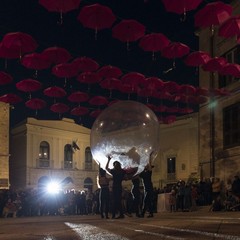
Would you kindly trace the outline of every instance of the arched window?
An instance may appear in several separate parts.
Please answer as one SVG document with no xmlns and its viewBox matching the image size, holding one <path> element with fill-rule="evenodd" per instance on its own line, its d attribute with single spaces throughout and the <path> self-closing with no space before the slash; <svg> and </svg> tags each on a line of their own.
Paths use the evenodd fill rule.
<svg viewBox="0 0 240 240">
<path fill-rule="evenodd" d="M 48 142 L 44 141 L 43 140 L 40 144 L 39 151 L 39 167 L 50 167 L 50 147 Z"/>
<path fill-rule="evenodd" d="M 72 145 L 70 144 L 66 144 L 64 148 L 64 168 L 71 169 L 73 165 L 73 156 Z"/>
<path fill-rule="evenodd" d="M 92 192 L 93 188 L 93 182 L 91 178 L 86 178 L 84 181 L 84 188 L 85 188 Z"/>
<path fill-rule="evenodd" d="M 87 147 L 85 150 L 85 170 L 92 170 L 92 156 L 91 152 L 90 147 Z"/>
</svg>

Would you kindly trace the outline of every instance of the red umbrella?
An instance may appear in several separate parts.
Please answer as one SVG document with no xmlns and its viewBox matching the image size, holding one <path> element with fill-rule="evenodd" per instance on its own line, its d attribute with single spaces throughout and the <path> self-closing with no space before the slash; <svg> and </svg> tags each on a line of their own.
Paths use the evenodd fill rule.
<svg viewBox="0 0 240 240">
<path fill-rule="evenodd" d="M 194 95 L 196 92 L 196 88 L 194 86 L 187 84 L 182 84 L 184 85 L 180 85 L 179 93 L 181 93 L 187 95 Z"/>
<path fill-rule="evenodd" d="M 188 54 L 190 50 L 190 48 L 186 45 L 182 43 L 178 42 L 172 42 L 162 50 L 162 56 L 170 59 L 179 58 L 180 58 Z"/>
<path fill-rule="evenodd" d="M 64 63 L 68 62 L 71 58 L 71 54 L 64 48 L 58 47 L 49 47 L 42 52 L 43 56 L 44 56 L 53 64 L 57 64 Z"/>
<path fill-rule="evenodd" d="M 60 23 L 62 23 L 62 14 L 76 9 L 79 7 L 81 0 L 39 0 L 39 4 L 40 4 L 49 11 L 52 12 L 59 12 L 60 14 L 60 19 L 61 17 Z"/>
<path fill-rule="evenodd" d="M 86 57 L 81 57 L 74 59 L 72 62 L 73 65 L 75 65 L 79 72 L 91 72 L 95 71 L 99 68 L 99 64 L 94 60 L 90 58 Z"/>
<path fill-rule="evenodd" d="M 35 98 L 31 99 L 26 102 L 25 101 L 25 106 L 32 109 L 36 110 L 44 108 L 46 106 L 46 102 L 43 100 L 38 98 Z"/>
<path fill-rule="evenodd" d="M 71 114 L 76 116 L 80 116 L 85 115 L 89 112 L 88 108 L 79 106 L 77 107 L 76 107 L 71 110 Z"/>
<path fill-rule="evenodd" d="M 69 111 L 69 108 L 66 104 L 62 103 L 56 103 L 52 105 L 51 104 L 50 110 L 53 112 L 61 114 Z"/>
<path fill-rule="evenodd" d="M 180 86 L 175 82 L 171 81 L 167 81 L 169 82 L 165 82 L 164 85 L 164 90 L 170 93 L 178 93 L 179 91 Z"/>
<path fill-rule="evenodd" d="M 56 86 L 51 86 L 53 87 L 50 87 L 44 90 L 44 95 L 48 96 L 49 97 L 60 98 L 66 96 L 67 93 L 66 92 L 64 89 Z"/>
<path fill-rule="evenodd" d="M 41 82 L 38 81 L 33 79 L 24 79 L 17 83 L 16 84 L 17 89 L 24 92 L 31 93 L 29 92 L 34 92 L 40 90 L 42 86 Z"/>
<path fill-rule="evenodd" d="M 17 55 L 21 58 L 23 54 L 30 52 L 34 52 L 37 49 L 38 45 L 34 38 L 30 35 L 26 33 L 20 32 L 13 32 L 5 34 L 2 40 L 2 42 L 3 46 L 12 50 L 17 51 L 15 52 L 19 54 Z"/>
<path fill-rule="evenodd" d="M 88 5 L 83 7 L 80 12 L 77 18 L 83 25 L 85 27 L 89 28 L 94 29 L 96 34 L 97 34 L 98 30 L 107 29 L 105 28 L 110 28 L 113 24 L 115 22 L 116 18 L 112 11 L 109 7 L 96 3 L 97 4 Z"/>
<path fill-rule="evenodd" d="M 121 76 L 122 74 L 122 70 L 119 68 L 114 66 L 108 65 L 101 67 L 97 72 L 101 78 L 117 78 Z"/>
<path fill-rule="evenodd" d="M 196 90 L 196 95 L 201 96 L 209 96 L 209 89 L 202 87 L 197 87 Z"/>
<path fill-rule="evenodd" d="M 162 49 L 169 45 L 170 41 L 164 34 L 160 33 L 150 33 L 152 34 L 148 34 L 142 37 L 139 43 L 140 49 L 141 47 L 144 51 L 151 52 L 152 52 L 152 56 L 154 59 L 154 53 L 160 51 L 164 50 Z"/>
<path fill-rule="evenodd" d="M 112 95 L 112 90 L 118 90 L 121 84 L 121 81 L 119 79 L 115 78 L 111 77 L 113 78 L 107 78 L 101 81 L 100 84 L 100 85 L 102 88 L 110 90 L 110 96 L 109 96 L 111 99 Z"/>
<path fill-rule="evenodd" d="M 102 110 L 98 109 L 93 111 L 90 113 L 90 115 L 91 117 L 96 118 L 101 114 Z"/>
<path fill-rule="evenodd" d="M 209 54 L 206 52 L 200 51 L 196 51 L 191 53 L 185 58 L 185 60 L 184 61 L 187 66 L 191 66 L 195 67 L 200 66 L 207 63 L 211 58 Z"/>
<path fill-rule="evenodd" d="M 229 63 L 225 65 L 220 69 L 219 73 L 223 75 L 227 75 L 234 76 L 236 78 L 240 78 L 240 65 L 238 64 Z"/>
<path fill-rule="evenodd" d="M 202 66 L 202 69 L 205 71 L 213 72 L 217 72 L 221 70 L 223 66 L 227 64 L 227 60 L 225 58 L 221 57 L 213 57 L 215 58 L 211 58 L 207 63 Z"/>
<path fill-rule="evenodd" d="M 89 103 L 92 105 L 98 106 L 107 105 L 108 103 L 108 101 L 106 97 L 100 96 L 95 96 L 93 97 L 89 100 Z"/>
<path fill-rule="evenodd" d="M 151 90 L 162 90 L 164 87 L 164 82 L 160 79 L 156 77 L 148 77 L 150 78 L 146 78 L 145 81 L 144 81 L 141 83 L 143 87 L 148 89 Z"/>
<path fill-rule="evenodd" d="M 145 76 L 143 74 L 136 72 L 131 72 L 126 74 L 121 77 L 121 81 L 125 84 L 128 84 L 132 86 L 138 86 L 145 81 Z"/>
<path fill-rule="evenodd" d="M 200 4 L 203 1 L 201 0 L 162 0 L 163 3 L 166 10 L 166 11 L 175 13 L 180 14 L 184 14 L 184 18 L 186 16 L 186 12 L 196 9 Z"/>
<path fill-rule="evenodd" d="M 12 76 L 2 71 L 0 71 L 0 85 L 5 85 L 11 83 L 13 80 Z"/>
<path fill-rule="evenodd" d="M 93 72 L 85 72 L 81 73 L 80 75 L 78 75 L 77 79 L 79 82 L 88 84 L 92 84 L 100 82 L 101 78 L 100 77 L 97 73 Z"/>
<path fill-rule="evenodd" d="M 14 50 L 10 48 L 6 48 L 1 41 L 0 46 L 0 58 L 11 59 L 15 59 L 19 58 L 19 52 Z"/>
<path fill-rule="evenodd" d="M 0 96 L 0 102 L 6 102 L 4 103 L 14 104 L 18 103 L 22 101 L 21 97 L 20 97 L 17 95 L 12 93 L 8 93 L 10 94 L 7 94 Z"/>
<path fill-rule="evenodd" d="M 43 54 L 39 53 L 30 53 L 32 54 L 28 54 L 24 55 L 21 61 L 21 64 L 25 67 L 30 69 L 39 70 L 45 69 L 49 68 L 51 63 Z"/>
<path fill-rule="evenodd" d="M 56 76 L 60 78 L 70 78 L 74 77 L 78 75 L 78 70 L 74 64 L 70 63 L 60 63 L 62 64 L 58 64 L 53 67 L 52 68 L 52 73 Z"/>
<path fill-rule="evenodd" d="M 218 33 L 219 36 L 226 38 L 230 38 L 235 37 L 240 35 L 240 15 L 236 16 L 233 16 L 228 19 L 220 25 Z"/>
<path fill-rule="evenodd" d="M 195 26 L 197 27 L 201 27 L 205 28 L 208 27 L 217 26 L 224 22 L 226 20 L 231 16 L 233 9 L 231 5 L 230 4 L 226 4 L 221 1 L 218 1 L 210 3 L 207 4 L 195 14 L 194 19 L 195 17 Z"/>
<path fill-rule="evenodd" d="M 79 103 L 87 101 L 89 99 L 89 95 L 88 94 L 83 92 L 78 91 L 76 92 L 71 93 L 68 97 L 68 100 L 71 102 Z"/>
<path fill-rule="evenodd" d="M 123 20 L 119 23 L 115 25 L 112 29 L 112 36 L 117 39 L 128 44 L 131 42 L 139 40 L 140 38 L 144 36 L 145 32 L 145 26 L 137 21 L 135 20 L 130 19 L 128 20 Z"/>
</svg>

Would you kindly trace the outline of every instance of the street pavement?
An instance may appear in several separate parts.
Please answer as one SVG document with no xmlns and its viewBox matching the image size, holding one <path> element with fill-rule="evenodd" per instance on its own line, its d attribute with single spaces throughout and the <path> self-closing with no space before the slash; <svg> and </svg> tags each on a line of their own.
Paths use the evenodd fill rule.
<svg viewBox="0 0 240 240">
<path fill-rule="evenodd" d="M 197 211 L 191 212 L 167 212 L 155 213 L 153 218 L 141 218 L 125 216 L 125 219 L 101 219 L 99 215 L 76 216 L 53 216 L 35 217 L 13 218 L 0 218 L 0 240 L 81 240 L 131 240 L 156 240 L 162 239 L 179 240 L 192 239 L 196 240 L 201 239 L 208 240 L 219 239 L 240 240 L 240 211 L 232 212 L 213 212 L 209 211 L 209 207 L 200 207 Z"/>
</svg>

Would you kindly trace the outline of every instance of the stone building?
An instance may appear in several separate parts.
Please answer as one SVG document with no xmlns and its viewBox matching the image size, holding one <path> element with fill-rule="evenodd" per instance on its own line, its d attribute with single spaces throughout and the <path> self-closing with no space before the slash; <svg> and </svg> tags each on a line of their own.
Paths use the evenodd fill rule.
<svg viewBox="0 0 240 240">
<path fill-rule="evenodd" d="M 199 83 L 200 87 L 212 89 L 219 89 L 224 88 L 230 92 L 230 94 L 226 96 L 212 95 L 209 102 L 201 106 L 199 112 L 199 162 L 201 166 L 201 175 L 205 177 L 219 177 L 223 180 L 230 178 L 232 179 L 235 174 L 240 174 L 240 96 L 239 91 L 240 87 L 239 78 L 228 75 L 222 75 L 216 72 L 203 71 L 200 67 Z M 240 48 L 235 38 L 226 39 L 218 35 L 218 27 L 214 27 L 214 32 L 211 28 L 205 29 L 199 29 L 197 33 L 199 37 L 199 49 L 206 52 L 210 53 L 211 57 L 224 57 L 228 63 L 233 63 L 240 64 Z M 231 1 L 234 11 L 232 15 L 238 15 L 240 12 L 240 2 L 235 0 Z"/>
<path fill-rule="evenodd" d="M 9 187 L 9 104 L 8 104 L 1 102 L 0 103 L 0 151 L 0 189 L 8 189 Z"/>
<path fill-rule="evenodd" d="M 73 120 L 64 118 L 58 121 L 52 120 L 39 120 L 32 118 L 27 118 L 24 122 L 20 123 L 11 130 L 11 146 L 10 169 L 10 173 L 11 187 L 16 189 L 23 188 L 37 188 L 50 181 L 57 181 L 63 184 L 65 188 L 73 188 L 76 190 L 90 189 L 94 190 L 97 189 L 96 178 L 98 171 L 98 165 L 93 161 L 90 148 L 90 130 L 82 126 L 75 124 Z"/>
</svg>

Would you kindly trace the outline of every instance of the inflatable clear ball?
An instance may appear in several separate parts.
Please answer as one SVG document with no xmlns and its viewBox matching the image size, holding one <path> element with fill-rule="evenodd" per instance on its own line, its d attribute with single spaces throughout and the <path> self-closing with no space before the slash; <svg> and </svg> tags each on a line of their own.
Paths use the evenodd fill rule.
<svg viewBox="0 0 240 240">
<path fill-rule="evenodd" d="M 109 168 L 113 168 L 113 161 L 120 161 L 122 168 L 133 175 L 133 176 L 142 171 L 149 161 L 150 154 L 157 156 L 156 155 L 159 145 L 159 125 L 157 117 L 152 110 L 145 105 L 141 103 L 133 101 L 119 101 L 106 108 L 96 119 L 92 128 L 90 138 L 91 150 L 94 160 L 99 164 L 101 168 L 105 169 L 109 155 L 112 158 L 109 164 Z"/>
</svg>

